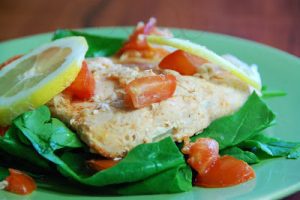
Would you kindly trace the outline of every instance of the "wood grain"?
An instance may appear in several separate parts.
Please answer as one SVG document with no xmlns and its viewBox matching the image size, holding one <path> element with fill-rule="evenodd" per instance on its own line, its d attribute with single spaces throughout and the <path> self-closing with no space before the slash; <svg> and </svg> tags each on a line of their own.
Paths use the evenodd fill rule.
<svg viewBox="0 0 300 200">
<path fill-rule="evenodd" d="M 175 27 L 210 31 L 222 33 L 249 39 L 273 46 L 300 57 L 300 0 L 204 0 L 0 0 L 0 41 L 6 40 L 29 35 L 53 31 L 59 28 L 77 28 L 101 26 L 112 26 L 135 25 L 138 21 L 145 20 L 152 16 L 157 18 L 160 26 Z M 300 199 L 300 193 L 286 198 L 289 199 Z"/>
<path fill-rule="evenodd" d="M 25 0 L 0 0 L 0 41 L 28 35 L 52 31 L 58 28 L 77 28 L 99 26 L 109 26 L 134 25 L 141 20 L 147 20 L 150 16 L 154 16 L 158 19 L 159 25 L 164 26 L 204 30 L 228 34 L 249 39 L 270 45 L 298 56 L 300 56 L 300 0 L 249 0 L 247 1 L 235 0 L 153 0 L 149 1 L 145 0 Z"/>
</svg>

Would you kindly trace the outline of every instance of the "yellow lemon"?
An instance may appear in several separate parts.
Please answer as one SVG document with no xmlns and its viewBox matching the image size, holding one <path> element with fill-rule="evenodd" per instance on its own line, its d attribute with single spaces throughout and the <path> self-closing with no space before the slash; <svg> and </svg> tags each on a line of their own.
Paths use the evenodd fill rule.
<svg viewBox="0 0 300 200">
<path fill-rule="evenodd" d="M 56 95 L 62 91 L 74 81 L 81 68 L 83 59 L 88 48 L 86 40 L 82 37 L 69 37 L 53 41 L 38 48 L 25 55 L 6 66 L 0 71 L 0 125 L 4 126 L 10 124 L 13 119 L 24 112 L 42 105 L 49 101 Z"/>
</svg>

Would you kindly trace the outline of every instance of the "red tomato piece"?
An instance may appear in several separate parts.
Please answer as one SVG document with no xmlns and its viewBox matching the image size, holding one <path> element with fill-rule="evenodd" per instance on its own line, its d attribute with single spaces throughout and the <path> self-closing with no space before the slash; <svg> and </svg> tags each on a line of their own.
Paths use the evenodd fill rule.
<svg viewBox="0 0 300 200">
<path fill-rule="evenodd" d="M 145 77 L 139 78 L 132 81 L 127 85 L 125 89 L 128 96 L 127 97 L 127 101 L 131 102 L 134 108 L 141 108 L 149 105 L 153 103 L 159 102 L 163 100 L 167 99 L 172 96 L 175 91 L 176 87 L 176 80 L 175 76 L 169 74 L 167 75 L 161 75 Z"/>
<path fill-rule="evenodd" d="M 6 61 L 4 63 L 0 64 L 0 70 L 7 65 L 20 58 L 21 57 L 23 56 L 21 55 L 18 55 L 14 56 L 10 58 Z"/>
<path fill-rule="evenodd" d="M 225 156 L 220 157 L 216 162 L 214 166 L 205 174 L 198 174 L 195 181 L 195 185 L 203 187 L 207 187 L 211 188 L 218 187 L 226 187 L 236 185 L 245 182 L 254 178 L 255 178 L 255 173 L 253 169 L 245 162 L 241 160 L 239 160 L 231 156 L 229 156 L 225 155 Z"/>
<path fill-rule="evenodd" d="M 8 184 L 5 189 L 6 190 L 10 192 L 23 195 L 32 193 L 36 188 L 36 186 L 35 182 L 31 177 L 20 171 L 13 169 L 9 169 L 10 175 L 5 179 L 8 183 Z"/>
<path fill-rule="evenodd" d="M 219 157 L 219 147 L 218 142 L 213 139 L 209 138 L 199 138 L 195 143 L 191 143 L 187 151 L 185 150 L 184 154 L 188 154 L 188 159 L 187 161 L 190 166 L 197 171 L 199 175 L 203 175 L 207 173 L 213 166 L 215 164 Z"/>
<path fill-rule="evenodd" d="M 170 69 L 178 72 L 183 75 L 192 75 L 196 73 L 197 71 L 197 66 L 207 62 L 206 60 L 200 58 L 187 53 L 181 50 L 177 50 L 172 53 L 168 55 L 159 63 L 159 67 L 163 69 Z"/>
<path fill-rule="evenodd" d="M 0 125 L 0 136 L 4 136 L 6 132 L 9 128 L 10 127 L 1 127 Z"/>
<path fill-rule="evenodd" d="M 93 75 L 89 70 L 86 62 L 84 61 L 83 61 L 81 70 L 76 78 L 68 88 L 66 88 L 64 92 L 71 95 L 74 98 L 76 98 L 80 100 L 90 99 L 94 94 L 95 86 L 95 81 Z"/>
<path fill-rule="evenodd" d="M 135 50 L 140 51 L 147 50 L 151 49 L 147 42 L 144 38 L 139 38 L 141 34 L 142 35 L 148 35 L 155 29 L 156 21 L 154 18 L 151 18 L 146 25 L 138 26 L 129 38 L 129 39 L 124 45 L 119 52 L 119 54 L 129 50 Z"/>
<path fill-rule="evenodd" d="M 131 98 L 129 94 L 125 94 L 124 97 L 124 103 L 126 107 L 131 108 L 135 108 L 131 99 Z"/>
<path fill-rule="evenodd" d="M 86 162 L 88 166 L 92 169 L 96 171 L 99 171 L 110 168 L 116 165 L 119 161 L 120 160 L 89 160 Z"/>
</svg>

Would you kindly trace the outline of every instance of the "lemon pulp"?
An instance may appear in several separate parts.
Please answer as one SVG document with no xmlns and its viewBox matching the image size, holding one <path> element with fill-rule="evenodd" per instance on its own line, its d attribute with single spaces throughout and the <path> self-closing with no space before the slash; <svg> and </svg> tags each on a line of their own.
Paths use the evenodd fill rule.
<svg viewBox="0 0 300 200">
<path fill-rule="evenodd" d="M 26 111 L 37 107 L 44 104 L 66 88 L 76 77 L 81 67 L 81 65 L 88 47 L 84 37 L 70 37 L 51 42 L 36 49 L 26 55 L 4 67 L 0 72 L 0 126 L 9 125 L 14 118 Z"/>
</svg>

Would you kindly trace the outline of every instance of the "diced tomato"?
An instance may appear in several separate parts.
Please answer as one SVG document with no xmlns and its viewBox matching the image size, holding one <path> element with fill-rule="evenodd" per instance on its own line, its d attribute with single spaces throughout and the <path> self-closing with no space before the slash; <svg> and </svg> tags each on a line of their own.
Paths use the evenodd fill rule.
<svg viewBox="0 0 300 200">
<path fill-rule="evenodd" d="M 120 160 L 101 160 L 97 159 L 99 160 L 92 159 L 94 160 L 89 160 L 87 161 L 87 165 L 92 169 L 96 171 L 99 171 L 110 168 L 116 165 L 119 161 Z"/>
<path fill-rule="evenodd" d="M 159 63 L 159 67 L 163 69 L 170 69 L 178 72 L 183 75 L 192 75 L 196 73 L 197 71 L 197 66 L 207 62 L 207 61 L 198 57 L 187 53 L 181 50 L 177 50 L 172 53 L 168 55 Z"/>
<path fill-rule="evenodd" d="M 219 148 L 217 141 L 209 138 L 200 138 L 194 143 L 186 143 L 182 150 L 183 153 L 188 154 L 188 159 L 187 161 L 190 166 L 198 172 L 198 174 L 195 181 L 195 185 L 205 187 L 226 187 L 239 184 L 245 182 L 254 178 L 255 174 L 254 170 L 245 162 L 230 156 L 224 156 L 220 157 L 218 152 Z"/>
<path fill-rule="evenodd" d="M 127 85 L 125 89 L 128 96 L 127 95 L 128 100 L 126 100 L 131 102 L 134 108 L 141 108 L 149 105 L 153 103 L 159 102 L 163 100 L 167 99 L 172 96 L 175 91 L 176 87 L 176 80 L 175 76 L 169 74 L 167 75 L 161 75 L 145 77 L 139 78 L 132 81 Z"/>
<path fill-rule="evenodd" d="M 148 22 L 145 24 L 140 23 L 136 28 L 129 38 L 124 44 L 122 48 L 118 51 L 117 56 L 120 57 L 120 62 L 133 64 L 138 63 L 138 64 L 143 63 L 143 59 L 147 59 L 147 60 L 155 62 L 155 63 L 159 61 L 164 57 L 169 54 L 169 51 L 161 47 L 154 47 L 148 44 L 148 43 L 145 36 L 152 34 L 155 35 L 167 36 L 171 36 L 172 34 L 170 32 L 163 30 L 158 29 L 156 26 L 156 19 L 154 18 L 150 18 Z"/>
<path fill-rule="evenodd" d="M 254 171 L 246 162 L 242 161 L 230 156 L 224 156 L 219 158 L 213 167 L 205 174 L 198 174 L 195 181 L 195 185 L 203 187 L 207 187 L 211 188 L 216 187 L 226 187 L 236 185 L 245 182 L 254 178 L 255 178 L 255 173 Z"/>
<path fill-rule="evenodd" d="M 125 94 L 124 97 L 124 105 L 128 108 L 135 108 L 131 99 L 130 95 L 129 94 Z"/>
<path fill-rule="evenodd" d="M 5 188 L 5 190 L 9 191 L 14 193 L 23 195 L 32 193 L 36 188 L 36 186 L 35 182 L 31 177 L 20 171 L 13 169 L 9 169 L 10 175 L 5 179 L 8 183 L 8 184 Z"/>
<path fill-rule="evenodd" d="M 21 57 L 23 56 L 21 55 L 18 55 L 14 56 L 10 58 L 6 61 L 4 63 L 0 64 L 0 70 L 7 65 L 20 58 Z"/>
<path fill-rule="evenodd" d="M 84 61 L 83 61 L 81 70 L 80 71 L 77 77 L 71 85 L 67 88 L 66 88 L 64 92 L 71 95 L 74 98 L 76 98 L 80 100 L 90 99 L 94 94 L 95 86 L 95 81 L 93 75 L 89 70 L 86 62 Z"/>
<path fill-rule="evenodd" d="M 4 136 L 6 132 L 9 128 L 10 127 L 1 127 L 0 125 L 0 136 Z"/>
<path fill-rule="evenodd" d="M 126 51 L 133 50 L 141 51 L 144 50 L 149 50 L 150 48 L 150 47 L 144 38 L 140 38 L 141 35 L 148 35 L 155 29 L 156 21 L 154 18 L 151 18 L 146 25 L 142 25 L 137 27 L 136 29 L 129 38 L 129 39 L 124 45 L 119 52 L 119 54 L 120 54 Z"/>
<path fill-rule="evenodd" d="M 188 154 L 188 159 L 187 161 L 189 165 L 199 173 L 199 175 L 203 175 L 209 171 L 212 166 L 213 168 L 213 166 L 219 157 L 219 147 L 218 142 L 213 139 L 207 138 L 199 138 L 195 143 L 191 143 L 188 149 L 189 150 L 185 150 L 184 154 Z"/>
</svg>

